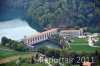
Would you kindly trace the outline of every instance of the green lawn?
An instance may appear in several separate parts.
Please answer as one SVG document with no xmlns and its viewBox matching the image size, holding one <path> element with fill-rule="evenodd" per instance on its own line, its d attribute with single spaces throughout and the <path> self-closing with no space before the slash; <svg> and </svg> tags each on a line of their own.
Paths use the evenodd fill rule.
<svg viewBox="0 0 100 66">
<path fill-rule="evenodd" d="M 75 37 L 70 39 L 74 41 L 70 44 L 88 44 L 88 42 L 87 38 L 79 38 Z"/>
<path fill-rule="evenodd" d="M 96 47 L 92 47 L 88 45 L 71 45 L 71 47 L 72 49 L 77 51 L 80 52 L 95 52 L 96 50 L 100 51 L 100 48 Z"/>
<path fill-rule="evenodd" d="M 72 41 L 71 46 L 72 50 L 76 50 L 78 52 L 93 52 L 97 50 L 100 51 L 100 48 L 96 47 L 92 47 L 88 45 L 88 41 L 87 38 L 74 38 L 76 37 L 72 38 L 73 42 Z"/>
<path fill-rule="evenodd" d="M 0 45 L 0 59 L 7 58 L 8 57 L 20 55 L 32 53 L 30 52 L 21 52 L 12 50 L 6 47 Z"/>
</svg>

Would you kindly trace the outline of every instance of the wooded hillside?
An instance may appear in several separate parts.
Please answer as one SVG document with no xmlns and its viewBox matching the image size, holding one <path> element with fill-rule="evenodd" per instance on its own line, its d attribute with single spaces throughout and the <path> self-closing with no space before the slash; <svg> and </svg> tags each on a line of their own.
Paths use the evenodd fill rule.
<svg viewBox="0 0 100 66">
<path fill-rule="evenodd" d="M 94 32 L 100 32 L 100 27 L 99 29 L 100 25 L 100 1 L 98 0 L 0 0 L 0 9 L 13 9 L 20 8 L 25 10 L 25 15 L 26 19 L 29 19 L 36 20 L 41 27 L 47 27 L 48 25 L 58 27 L 69 28 L 73 28 L 77 29 L 81 27 L 87 27 L 89 31 Z"/>
</svg>

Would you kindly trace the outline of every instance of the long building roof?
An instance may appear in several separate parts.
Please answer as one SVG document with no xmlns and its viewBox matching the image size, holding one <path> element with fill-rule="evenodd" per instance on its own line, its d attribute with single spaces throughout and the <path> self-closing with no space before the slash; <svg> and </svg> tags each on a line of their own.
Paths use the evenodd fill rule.
<svg viewBox="0 0 100 66">
<path fill-rule="evenodd" d="M 80 32 L 80 30 L 61 30 L 61 32 Z"/>
<path fill-rule="evenodd" d="M 58 29 L 56 28 L 42 32 L 38 33 L 39 34 L 34 34 L 30 36 L 25 37 L 28 38 L 26 39 L 36 37 L 42 35 L 52 32 Z"/>
</svg>

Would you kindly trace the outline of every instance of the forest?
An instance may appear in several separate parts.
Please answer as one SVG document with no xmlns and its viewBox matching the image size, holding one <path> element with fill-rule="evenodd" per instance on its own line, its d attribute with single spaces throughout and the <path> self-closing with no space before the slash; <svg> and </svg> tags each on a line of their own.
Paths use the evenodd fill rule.
<svg viewBox="0 0 100 66">
<path fill-rule="evenodd" d="M 100 32 L 100 0 L 0 0 L 0 10 L 15 9 L 22 9 L 26 12 L 25 13 L 24 17 L 27 19 L 36 20 L 36 21 L 39 25 L 40 26 L 44 28 L 55 27 L 67 29 L 73 28 L 75 29 L 84 28 L 88 30 L 86 31 L 93 32 Z"/>
</svg>

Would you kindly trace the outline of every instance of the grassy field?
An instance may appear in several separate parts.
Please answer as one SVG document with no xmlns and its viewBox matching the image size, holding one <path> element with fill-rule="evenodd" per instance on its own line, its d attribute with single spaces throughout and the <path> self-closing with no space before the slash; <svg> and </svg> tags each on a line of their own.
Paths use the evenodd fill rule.
<svg viewBox="0 0 100 66">
<path fill-rule="evenodd" d="M 47 64 L 41 63 L 36 63 L 34 64 L 28 63 L 29 58 L 23 58 L 21 62 L 21 65 L 19 66 L 49 66 Z M 16 61 L 11 61 L 13 62 L 3 63 L 5 64 L 0 64 L 0 66 L 17 66 L 16 63 Z"/>
<path fill-rule="evenodd" d="M 88 44 L 88 42 L 87 38 L 79 38 L 75 37 L 70 39 L 74 41 L 70 44 Z"/>
<path fill-rule="evenodd" d="M 21 52 L 12 50 L 6 47 L 0 45 L 0 59 L 7 58 L 8 57 L 20 55 L 33 53 L 31 52 Z"/>
<path fill-rule="evenodd" d="M 80 52 L 95 52 L 96 50 L 100 51 L 100 48 L 96 47 L 92 47 L 88 45 L 71 45 L 71 47 L 72 49 L 77 51 Z"/>
<path fill-rule="evenodd" d="M 71 43 L 71 47 L 72 49 L 77 51 L 78 52 L 95 52 L 96 50 L 100 51 L 100 48 L 98 47 L 92 47 L 88 45 L 88 39 L 86 38 L 80 38 L 82 39 L 78 38 L 72 38 L 73 42 Z"/>
</svg>

